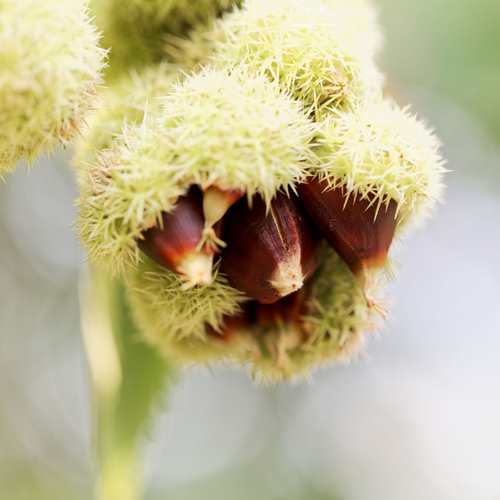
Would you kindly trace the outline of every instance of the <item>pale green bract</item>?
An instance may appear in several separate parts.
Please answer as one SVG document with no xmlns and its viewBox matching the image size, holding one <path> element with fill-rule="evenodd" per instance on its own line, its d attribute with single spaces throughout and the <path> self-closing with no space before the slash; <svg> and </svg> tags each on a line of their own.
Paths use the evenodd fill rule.
<svg viewBox="0 0 500 500">
<path fill-rule="evenodd" d="M 155 120 L 149 119 L 136 129 L 127 129 L 119 142 L 112 143 L 109 149 L 102 151 L 98 157 L 98 164 L 87 166 L 86 175 L 80 181 L 81 196 L 77 201 L 79 208 L 76 224 L 78 234 L 91 259 L 105 265 L 112 273 L 121 273 L 127 265 L 135 267 L 140 260 L 140 254 L 136 241 L 141 237 L 142 231 L 154 225 L 163 211 L 170 211 L 174 208 L 177 198 L 186 192 L 188 185 L 183 179 L 183 170 L 173 163 L 173 157 L 169 152 L 165 158 L 152 160 L 150 156 L 156 149 L 157 137 L 161 132 Z"/>
<path fill-rule="evenodd" d="M 153 225 L 159 205 L 149 203 L 148 197 L 166 207 L 172 207 L 171 195 L 176 197 L 184 191 L 175 185 L 173 194 L 170 186 L 171 176 L 154 168 L 138 173 L 133 168 L 120 165 L 110 167 L 120 160 L 114 140 L 124 133 L 129 134 L 130 128 L 142 124 L 147 111 L 158 111 L 161 105 L 159 97 L 165 95 L 179 76 L 177 69 L 166 64 L 160 64 L 145 68 L 140 74 L 133 70 L 105 91 L 106 107 L 90 118 L 89 128 L 76 143 L 76 154 L 73 163 L 76 167 L 81 196 L 77 202 L 80 206 L 77 227 L 84 244 L 94 259 L 104 259 L 115 273 L 124 269 L 124 259 L 134 266 L 140 259 L 134 240 L 140 236 L 142 225 L 133 225 L 138 220 L 132 216 L 132 225 L 122 225 L 124 219 L 107 215 L 125 213 L 143 196 L 143 202 L 136 217 L 146 216 L 149 225 Z M 136 192 L 133 184 L 136 178 L 144 192 Z M 167 198 L 163 196 L 162 189 L 167 191 Z"/>
<path fill-rule="evenodd" d="M 440 141 L 425 124 L 408 111 L 408 107 L 402 109 L 390 99 L 379 100 L 346 112 L 338 111 L 330 114 L 319 128 L 317 140 L 319 144 L 315 149 L 318 163 L 312 170 L 332 186 L 344 185 L 348 192 L 375 200 L 379 204 L 395 200 L 401 213 L 423 214 L 431 210 L 440 197 L 444 187 L 442 182 L 444 162 L 439 151 Z"/>
<path fill-rule="evenodd" d="M 142 232 L 155 224 L 163 212 L 170 212 L 174 207 L 177 199 L 192 183 L 207 186 L 218 180 L 232 188 L 245 190 L 249 197 L 258 192 L 269 202 L 278 189 L 288 190 L 305 175 L 305 165 L 311 154 L 310 143 L 314 134 L 314 125 L 303 115 L 300 104 L 290 98 L 264 76 L 248 75 L 239 67 L 222 71 L 207 70 L 177 85 L 172 93 L 163 100 L 163 112 L 150 114 L 139 127 L 128 128 L 110 148 L 101 152 L 95 165 L 86 166 L 86 176 L 82 176 L 79 216 L 76 223 L 80 237 L 91 259 L 99 261 L 115 272 L 123 270 L 126 265 L 136 266 L 140 257 L 136 242 Z"/>
<path fill-rule="evenodd" d="M 98 101 L 97 86 L 100 82 L 100 72 L 104 65 L 106 52 L 98 46 L 99 34 L 90 21 L 86 4 L 83 0 L 0 0 L 0 177 L 7 172 L 13 172 L 23 158 L 30 165 L 40 155 L 49 153 L 60 142 L 66 143 L 80 128 L 86 116 L 92 112 Z"/>
<path fill-rule="evenodd" d="M 195 69 L 200 65 L 215 64 L 222 64 L 229 58 L 234 62 L 235 53 L 231 47 L 229 54 L 221 55 L 227 47 L 226 43 L 228 37 L 236 37 L 233 18 L 237 19 L 245 15 L 246 10 L 242 8 L 239 13 L 227 14 L 220 20 L 213 18 L 209 22 L 196 25 L 190 32 L 188 37 L 169 34 L 165 35 L 166 44 L 163 46 L 168 59 L 188 69 Z M 342 37 L 349 36 L 356 47 L 353 54 L 354 58 L 360 55 L 365 62 L 370 54 L 376 54 L 381 51 L 384 39 L 377 18 L 376 10 L 368 0 L 314 0 L 307 8 L 307 1 L 298 8 L 311 10 L 311 6 L 315 6 L 321 12 L 329 12 L 330 26 L 337 29 Z M 381 85 L 381 76 L 371 62 L 366 69 L 375 75 L 375 82 L 371 85 L 378 90 Z M 279 3 L 273 0 L 268 5 L 278 7 Z M 288 7 L 293 6 L 293 2 L 287 2 Z M 337 19 L 332 24 L 332 15 Z M 343 26 L 339 32 L 338 26 Z"/>
</svg>

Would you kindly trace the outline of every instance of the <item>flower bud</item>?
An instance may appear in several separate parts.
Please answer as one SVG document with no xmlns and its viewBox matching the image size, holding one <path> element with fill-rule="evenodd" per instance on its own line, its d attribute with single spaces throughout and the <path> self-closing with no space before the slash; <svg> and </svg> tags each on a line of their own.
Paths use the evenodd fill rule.
<svg viewBox="0 0 500 500">
<path fill-rule="evenodd" d="M 319 236 L 296 197 L 278 193 L 267 210 L 264 200 L 259 196 L 253 197 L 251 209 L 246 198 L 239 201 L 228 211 L 223 239 L 228 246 L 222 254 L 221 271 L 226 274 L 230 284 L 262 304 L 270 304 L 300 289 L 305 281 L 315 270 L 319 262 Z"/>
<path fill-rule="evenodd" d="M 331 188 L 327 182 L 315 178 L 306 183 L 298 185 L 298 190 L 300 198 L 309 215 L 324 237 L 350 268 L 363 291 L 370 306 L 372 301 L 369 295 L 376 283 L 380 273 L 386 262 L 388 251 L 392 241 L 397 223 L 397 204 L 393 199 L 383 205 L 367 198 L 360 198 L 353 194 L 347 194 L 342 186 Z"/>
<path fill-rule="evenodd" d="M 196 250 L 202 237 L 205 224 L 203 213 L 201 192 L 198 187 L 192 186 L 186 196 L 180 196 L 173 211 L 169 213 L 163 212 L 161 223 L 147 230 L 142 233 L 143 239 L 138 241 L 138 246 L 145 254 L 159 265 L 179 274 L 187 281 L 183 286 L 186 290 L 197 284 L 210 284 L 212 280 L 212 267 L 214 252 L 208 249 Z"/>
</svg>

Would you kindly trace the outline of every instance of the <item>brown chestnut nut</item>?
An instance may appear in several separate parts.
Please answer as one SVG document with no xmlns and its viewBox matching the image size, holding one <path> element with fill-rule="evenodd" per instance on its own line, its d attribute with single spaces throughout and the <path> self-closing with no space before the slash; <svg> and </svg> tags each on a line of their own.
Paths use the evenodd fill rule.
<svg viewBox="0 0 500 500">
<path fill-rule="evenodd" d="M 223 238 L 227 245 L 222 254 L 221 263 L 221 271 L 226 274 L 230 284 L 262 304 L 270 304 L 300 289 L 305 281 L 317 268 L 319 260 L 320 237 L 296 196 L 278 193 L 268 207 L 259 195 L 253 196 L 250 207 L 246 198 L 239 201 L 228 211 Z"/>
<path fill-rule="evenodd" d="M 381 270 L 386 263 L 388 253 L 394 234 L 397 223 L 397 203 L 393 200 L 379 205 L 376 201 L 372 203 L 373 199 L 361 198 L 351 193 L 348 197 L 344 187 L 330 187 L 327 181 L 321 181 L 316 177 L 298 186 L 298 192 L 302 203 L 316 226 L 327 241 L 346 263 L 352 271 L 357 282 L 363 290 L 368 303 L 373 304 L 369 294 L 377 282 Z"/>
<path fill-rule="evenodd" d="M 212 266 L 214 254 L 213 250 L 208 249 L 196 250 L 202 237 L 205 224 L 203 213 L 202 193 L 197 186 L 192 186 L 186 195 L 180 196 L 173 211 L 168 213 L 162 213 L 162 222 L 142 233 L 143 239 L 138 241 L 138 245 L 141 251 L 158 264 L 182 276 L 186 281 L 182 288 L 187 289 L 197 284 L 210 284 L 212 280 Z"/>
</svg>

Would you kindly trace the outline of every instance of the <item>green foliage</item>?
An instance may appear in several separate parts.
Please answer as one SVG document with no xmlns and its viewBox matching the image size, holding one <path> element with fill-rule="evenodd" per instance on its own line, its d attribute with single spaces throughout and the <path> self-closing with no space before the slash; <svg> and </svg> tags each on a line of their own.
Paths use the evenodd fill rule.
<svg viewBox="0 0 500 500">
<path fill-rule="evenodd" d="M 0 177 L 7 172 L 13 172 L 23 158 L 30 165 L 39 155 L 49 154 L 59 141 L 65 143 L 76 134 L 87 116 L 92 112 L 98 100 L 97 86 L 100 82 L 100 72 L 104 65 L 105 51 L 98 46 L 99 35 L 90 21 L 85 1 L 81 0 L 0 0 Z"/>
</svg>

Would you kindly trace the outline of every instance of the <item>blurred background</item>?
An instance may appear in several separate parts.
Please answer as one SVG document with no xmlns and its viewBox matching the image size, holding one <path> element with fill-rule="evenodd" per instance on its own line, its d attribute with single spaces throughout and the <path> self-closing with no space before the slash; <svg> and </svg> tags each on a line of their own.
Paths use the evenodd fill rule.
<svg viewBox="0 0 500 500">
<path fill-rule="evenodd" d="M 167 410 L 150 431 L 154 442 L 146 450 L 147 500 L 500 500 L 500 95 L 500 2 L 496 0 L 377 0 L 387 45 L 381 63 L 389 78 L 390 87 L 400 103 L 413 102 L 412 110 L 429 119 L 444 142 L 443 154 L 448 160 L 446 203 L 439 207 L 437 217 L 411 236 L 399 256 L 406 267 L 390 292 L 395 299 L 386 333 L 368 345 L 369 359 L 317 371 L 313 382 L 275 388 L 257 387 L 243 371 L 221 369 L 211 373 L 198 370 L 185 371 L 168 397 Z M 76 195 L 72 173 L 67 166 L 71 151 L 60 151 L 50 162 L 40 161 L 27 176 L 20 170 L 0 186 L 0 499 L 5 500 L 91 500 L 96 469 L 92 459 L 90 388 L 79 323 L 78 280 L 85 257 L 78 247 L 71 225 L 76 213 L 72 203 Z"/>
</svg>

